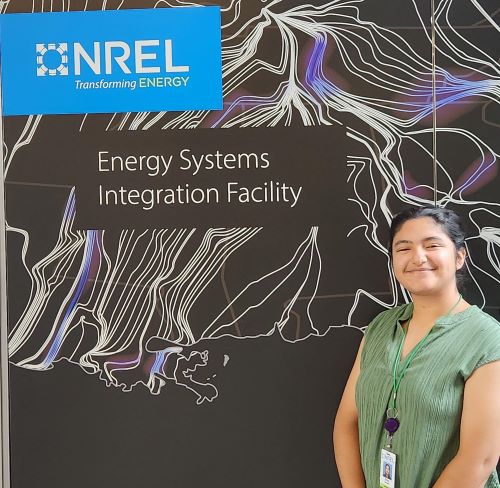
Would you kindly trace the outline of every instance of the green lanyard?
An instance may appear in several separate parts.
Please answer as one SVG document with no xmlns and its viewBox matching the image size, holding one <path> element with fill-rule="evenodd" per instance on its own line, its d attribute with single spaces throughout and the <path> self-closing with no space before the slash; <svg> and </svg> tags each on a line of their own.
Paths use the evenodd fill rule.
<svg viewBox="0 0 500 488">
<path fill-rule="evenodd" d="M 435 324 L 434 324 L 426 335 L 413 349 L 406 359 L 406 363 L 398 375 L 397 373 L 397 369 L 400 362 L 404 342 L 407 334 L 404 331 L 403 337 L 399 346 L 397 354 L 392 367 L 392 376 L 393 380 L 392 397 L 389 405 L 389 409 L 396 410 L 396 400 L 398 391 L 402 380 L 415 357 L 420 351 L 425 344 Z M 449 316 L 458 305 L 462 299 L 462 295 L 460 295 L 457 301 L 446 314 L 445 316 Z M 407 329 L 408 331 L 411 319 L 409 320 Z"/>
<path fill-rule="evenodd" d="M 392 439 L 394 434 L 398 429 L 400 425 L 399 416 L 396 406 L 396 400 L 398 391 L 402 380 L 415 357 L 420 351 L 425 344 L 435 324 L 434 324 L 426 335 L 414 348 L 408 356 L 402 369 L 398 375 L 397 373 L 397 369 L 400 362 L 403 346 L 406 336 L 406 332 L 404 332 L 403 337 L 399 346 L 397 354 L 392 367 L 392 377 L 393 381 L 392 390 L 392 395 L 386 414 L 386 419 L 384 423 L 384 428 L 387 432 L 387 438 L 386 449 L 392 449 Z M 450 315 L 452 311 L 456 308 L 462 299 L 461 294 L 456 302 L 446 315 Z M 411 319 L 409 320 L 407 330 L 410 324 Z"/>
</svg>

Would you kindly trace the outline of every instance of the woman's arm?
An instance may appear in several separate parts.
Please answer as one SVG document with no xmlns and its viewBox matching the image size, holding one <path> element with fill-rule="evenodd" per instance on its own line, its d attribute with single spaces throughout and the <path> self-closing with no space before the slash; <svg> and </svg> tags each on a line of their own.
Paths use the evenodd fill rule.
<svg viewBox="0 0 500 488">
<path fill-rule="evenodd" d="M 365 482 L 361 465 L 358 428 L 358 414 L 355 402 L 355 386 L 359 375 L 360 367 L 360 358 L 364 342 L 363 338 L 359 348 L 356 359 L 346 385 L 343 394 L 336 416 L 333 433 L 333 438 L 335 457 L 341 482 L 343 488 L 365 488 Z"/>
<path fill-rule="evenodd" d="M 470 376 L 465 385 L 463 409 L 461 421 L 460 436 L 460 445 L 457 454 L 447 466 L 432 488 L 483 488 L 488 478 L 496 467 L 500 453 L 500 360 L 480 367 Z"/>
</svg>

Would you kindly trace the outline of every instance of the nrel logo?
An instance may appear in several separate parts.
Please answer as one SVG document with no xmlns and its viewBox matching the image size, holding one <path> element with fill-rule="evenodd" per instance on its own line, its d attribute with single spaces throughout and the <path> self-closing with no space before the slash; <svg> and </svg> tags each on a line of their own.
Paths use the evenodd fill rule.
<svg viewBox="0 0 500 488">
<path fill-rule="evenodd" d="M 68 75 L 68 68 L 67 43 L 61 43 L 56 46 L 56 44 L 36 44 L 37 62 L 37 76 L 43 76 Z M 54 57 L 57 60 L 55 66 L 53 61 Z M 48 59 L 47 63 L 44 61 Z"/>
<path fill-rule="evenodd" d="M 52 114 L 57 113 L 86 113 L 222 109 L 222 87 L 220 7 L 198 7 L 135 10 L 50 13 L 36 14 L 9 14 L 0 16 L 3 106 L 4 115 Z"/>
<path fill-rule="evenodd" d="M 123 41 L 116 41 L 94 42 L 88 51 L 81 43 L 77 42 L 72 45 L 72 60 L 71 73 L 80 77 L 87 69 L 88 75 L 112 75 L 117 72 L 122 75 L 156 73 L 188 73 L 191 68 L 187 65 L 174 65 L 173 56 L 172 39 L 167 39 L 162 42 L 158 40 L 136 40 L 132 46 Z M 132 89 L 149 87 L 182 86 L 187 86 L 190 76 L 168 76 L 166 77 L 132 78 L 112 81 L 104 79 L 94 81 L 75 79 L 75 89 L 104 89 L 127 88 Z M 63 43 L 57 44 L 36 44 L 37 60 L 37 76 L 54 75 L 68 75 L 69 71 L 68 62 L 68 43 Z M 51 67 L 48 67 L 45 58 L 51 56 Z M 160 46 L 164 49 L 161 53 L 157 51 Z"/>
</svg>

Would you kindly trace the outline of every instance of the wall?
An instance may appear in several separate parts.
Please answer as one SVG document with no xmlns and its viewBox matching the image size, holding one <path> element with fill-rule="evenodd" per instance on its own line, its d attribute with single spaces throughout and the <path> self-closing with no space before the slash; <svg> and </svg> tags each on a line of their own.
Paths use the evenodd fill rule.
<svg viewBox="0 0 500 488">
<path fill-rule="evenodd" d="M 345 1 L 304 3 L 286 0 L 262 2 L 224 2 L 223 11 L 224 110 L 220 112 L 146 113 L 44 117 L 9 117 L 4 120 L 10 347 L 11 486 L 135 486 L 161 482 L 181 488 L 203 483 L 208 486 L 304 486 L 340 486 L 331 457 L 331 423 L 363 329 L 376 312 L 408 299 L 391 276 L 385 244 L 390 217 L 405 205 L 432 203 L 435 187 L 433 182 L 429 6 L 416 2 Z M 243 144 L 266 148 L 279 160 L 281 175 L 286 174 L 286 161 L 298 156 L 304 182 L 319 161 L 328 161 L 331 174 L 311 182 L 335 200 L 318 215 L 267 221 L 270 210 L 234 213 L 234 222 L 257 216 L 263 224 L 221 229 L 173 229 L 154 218 L 154 230 L 138 215 L 127 228 L 108 219 L 103 227 L 80 228 L 75 222 L 73 189 L 91 179 L 69 155 L 84 152 L 86 136 L 95 139 L 94 148 L 114 137 L 118 145 L 146 148 L 172 140 L 190 128 L 189 147 L 201 152 L 213 147 L 200 134 L 213 129 L 215 139 L 235 151 Z M 469 224 L 470 279 L 466 297 L 499 318 L 498 213 L 498 35 L 493 2 L 438 1 L 438 146 L 437 190 L 439 203 L 461 212 Z M 2 3 L 3 12 L 163 7 L 165 2 L 15 2 Z M 250 140 L 233 142 L 240 130 Z"/>
</svg>

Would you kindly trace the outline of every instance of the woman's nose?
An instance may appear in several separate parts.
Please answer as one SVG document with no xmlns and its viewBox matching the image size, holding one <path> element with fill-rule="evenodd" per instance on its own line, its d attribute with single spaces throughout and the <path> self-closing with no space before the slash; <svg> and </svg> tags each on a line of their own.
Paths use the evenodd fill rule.
<svg viewBox="0 0 500 488">
<path fill-rule="evenodd" d="M 427 256 L 425 250 L 425 249 L 416 248 L 413 257 L 414 262 L 419 265 L 424 264 L 427 260 Z"/>
</svg>

